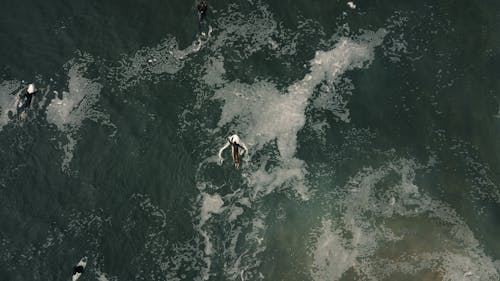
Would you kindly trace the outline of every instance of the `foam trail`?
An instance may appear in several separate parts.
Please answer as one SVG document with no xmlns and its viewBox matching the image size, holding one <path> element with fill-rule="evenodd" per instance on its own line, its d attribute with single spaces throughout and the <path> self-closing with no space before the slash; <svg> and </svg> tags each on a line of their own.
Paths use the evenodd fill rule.
<svg viewBox="0 0 500 281">
<path fill-rule="evenodd" d="M 199 51 L 204 43 L 200 39 L 196 40 L 190 45 L 183 49 L 179 49 L 177 41 L 172 37 L 168 37 L 154 47 L 146 47 L 137 51 L 131 57 L 125 56 L 119 61 L 119 66 L 111 68 L 112 78 L 118 80 L 117 87 L 121 90 L 125 90 L 136 85 L 142 81 L 149 80 L 156 81 L 163 74 L 167 74 L 172 75 L 176 73 L 184 67 L 184 62 L 188 56 Z"/>
<path fill-rule="evenodd" d="M 16 113 L 16 104 L 17 100 L 16 98 L 18 93 L 12 94 L 15 91 L 20 88 L 20 81 L 2 81 L 0 84 L 0 132 L 4 126 L 8 124 L 9 120 L 9 112 Z"/>
<path fill-rule="evenodd" d="M 274 84 L 267 82 L 258 82 L 252 85 L 243 84 L 234 82 L 217 91 L 214 97 L 224 101 L 221 118 L 218 123 L 219 128 L 235 122 L 235 130 L 242 133 L 243 139 L 255 150 L 261 149 L 266 143 L 276 140 L 279 153 L 280 167 L 276 167 L 270 172 L 262 166 L 250 179 L 252 185 L 263 188 L 267 192 L 286 182 L 296 180 L 296 189 L 302 198 L 307 199 L 308 195 L 303 181 L 307 172 L 305 163 L 301 160 L 294 157 L 297 150 L 297 133 L 305 124 L 306 119 L 305 110 L 313 94 L 315 88 L 324 81 L 333 81 L 347 71 L 357 68 L 362 68 L 373 59 L 373 48 L 381 44 L 386 31 L 382 29 L 378 31 L 365 34 L 364 39 L 357 42 L 347 38 L 341 38 L 331 51 L 317 51 L 315 58 L 310 61 L 311 66 L 308 74 L 301 80 L 288 87 L 285 94 L 280 93 Z"/>
<path fill-rule="evenodd" d="M 206 193 L 202 193 L 202 205 L 200 215 L 200 221 L 198 226 L 198 230 L 204 239 L 205 248 L 204 250 L 206 267 L 202 270 L 201 274 L 204 280 L 208 280 L 211 267 L 211 257 L 213 253 L 213 249 L 209 234 L 203 229 L 203 225 L 207 222 L 213 214 L 220 214 L 224 210 L 223 206 L 224 202 L 219 194 L 211 195 Z"/>
</svg>

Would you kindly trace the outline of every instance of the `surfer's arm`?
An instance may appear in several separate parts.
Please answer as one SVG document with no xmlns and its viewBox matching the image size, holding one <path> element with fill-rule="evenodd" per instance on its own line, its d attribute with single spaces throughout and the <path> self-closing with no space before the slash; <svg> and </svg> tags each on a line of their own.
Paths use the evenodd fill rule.
<svg viewBox="0 0 500 281">
<path fill-rule="evenodd" d="M 33 94 L 29 94 L 31 95 L 26 95 L 26 100 L 23 106 L 25 109 L 29 109 L 31 105 L 33 96 Z"/>
<path fill-rule="evenodd" d="M 223 159 L 222 156 L 222 152 L 228 147 L 230 146 L 230 142 L 227 142 L 219 151 L 218 156 L 222 163 Z"/>
<path fill-rule="evenodd" d="M 16 107 L 23 107 L 24 103 L 23 100 L 27 95 L 26 91 L 22 91 L 17 95 L 16 96 L 16 102 L 15 100 Z"/>
<path fill-rule="evenodd" d="M 244 154 L 248 154 L 248 149 L 246 145 L 242 142 L 241 141 L 239 145 L 243 148 L 244 152 Z"/>
</svg>

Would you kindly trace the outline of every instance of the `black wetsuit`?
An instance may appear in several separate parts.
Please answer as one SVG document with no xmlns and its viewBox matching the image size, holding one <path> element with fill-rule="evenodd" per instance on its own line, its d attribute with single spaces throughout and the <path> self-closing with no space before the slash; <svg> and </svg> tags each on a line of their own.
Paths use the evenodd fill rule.
<svg viewBox="0 0 500 281">
<path fill-rule="evenodd" d="M 83 266 L 75 266 L 73 269 L 73 275 L 75 275 L 77 273 L 83 273 L 84 269 Z"/>
<path fill-rule="evenodd" d="M 206 15 L 208 8 L 208 6 L 205 1 L 201 1 L 197 6 L 199 15 L 199 20 L 200 22 L 205 20 Z"/>
<path fill-rule="evenodd" d="M 244 157 L 246 151 L 244 150 L 243 154 L 240 155 L 240 148 L 242 148 L 242 146 L 236 143 L 230 142 L 232 147 L 232 156 L 235 162 L 235 163 L 239 163 L 241 158 Z"/>
<path fill-rule="evenodd" d="M 200 32 L 204 32 L 204 30 L 206 27 L 206 15 L 208 8 L 208 6 L 205 1 L 200 1 L 197 7 L 198 11 L 199 19 L 199 26 Z"/>
<path fill-rule="evenodd" d="M 31 105 L 33 97 L 36 92 L 36 91 L 30 94 L 25 90 L 23 94 L 20 96 L 20 100 L 21 106 L 19 106 L 18 111 L 19 112 L 27 112 L 29 109 Z"/>
</svg>

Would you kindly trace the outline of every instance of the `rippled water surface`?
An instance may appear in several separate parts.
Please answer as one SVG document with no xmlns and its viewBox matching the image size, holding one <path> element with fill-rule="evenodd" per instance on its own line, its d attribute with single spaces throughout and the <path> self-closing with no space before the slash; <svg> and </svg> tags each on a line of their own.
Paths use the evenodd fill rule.
<svg viewBox="0 0 500 281">
<path fill-rule="evenodd" d="M 70 280 L 72 267 L 85 255 L 89 262 L 80 280 L 246 280 L 296 281 L 403 280 L 417 281 L 500 280 L 500 5 L 498 1 L 363 1 L 351 8 L 346 1 L 210 1 L 207 19 L 212 31 L 204 39 L 199 37 L 195 2 L 185 1 L 19 1 L 0 5 L 0 280 Z M 241 169 L 233 168 L 229 154 L 221 165 L 216 156 L 226 137 L 236 132 L 251 150 Z M 30 81 L 39 87 L 27 119 L 19 120 L 15 99 Z"/>
</svg>

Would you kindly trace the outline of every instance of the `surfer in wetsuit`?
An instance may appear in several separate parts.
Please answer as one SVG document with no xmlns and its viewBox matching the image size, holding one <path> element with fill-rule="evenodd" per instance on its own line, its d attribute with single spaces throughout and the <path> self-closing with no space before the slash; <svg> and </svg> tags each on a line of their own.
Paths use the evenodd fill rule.
<svg viewBox="0 0 500 281">
<path fill-rule="evenodd" d="M 199 29 L 202 35 L 205 36 L 205 31 L 204 31 L 206 24 L 206 14 L 208 9 L 208 5 L 207 5 L 205 0 L 200 0 L 200 1 L 197 6 L 199 19 Z"/>
<path fill-rule="evenodd" d="M 236 134 L 233 135 L 229 137 L 228 136 L 228 141 L 219 151 L 218 155 L 221 162 L 222 163 L 223 162 L 222 153 L 227 147 L 231 145 L 231 154 L 236 168 L 239 168 L 240 164 L 240 158 L 244 158 L 243 157 L 247 152 L 248 154 L 248 150 L 246 146 L 240 139 Z"/>
<path fill-rule="evenodd" d="M 80 265 L 78 266 L 73 267 L 73 275 L 76 275 L 78 273 L 82 274 L 84 270 L 84 267 Z"/>
<path fill-rule="evenodd" d="M 199 20 L 200 22 L 205 20 L 206 14 L 208 7 L 205 0 L 200 0 L 197 7 L 199 15 Z"/>
<path fill-rule="evenodd" d="M 32 99 L 34 95 L 37 91 L 34 84 L 32 83 L 30 84 L 29 84 L 26 90 L 22 92 L 22 93 L 19 98 L 18 105 L 18 110 L 21 119 L 25 119 L 27 117 L 27 113 L 31 105 Z"/>
<path fill-rule="evenodd" d="M 83 257 L 78 263 L 77 265 L 73 267 L 73 270 L 72 281 L 77 281 L 83 273 L 87 263 L 87 257 Z"/>
</svg>

